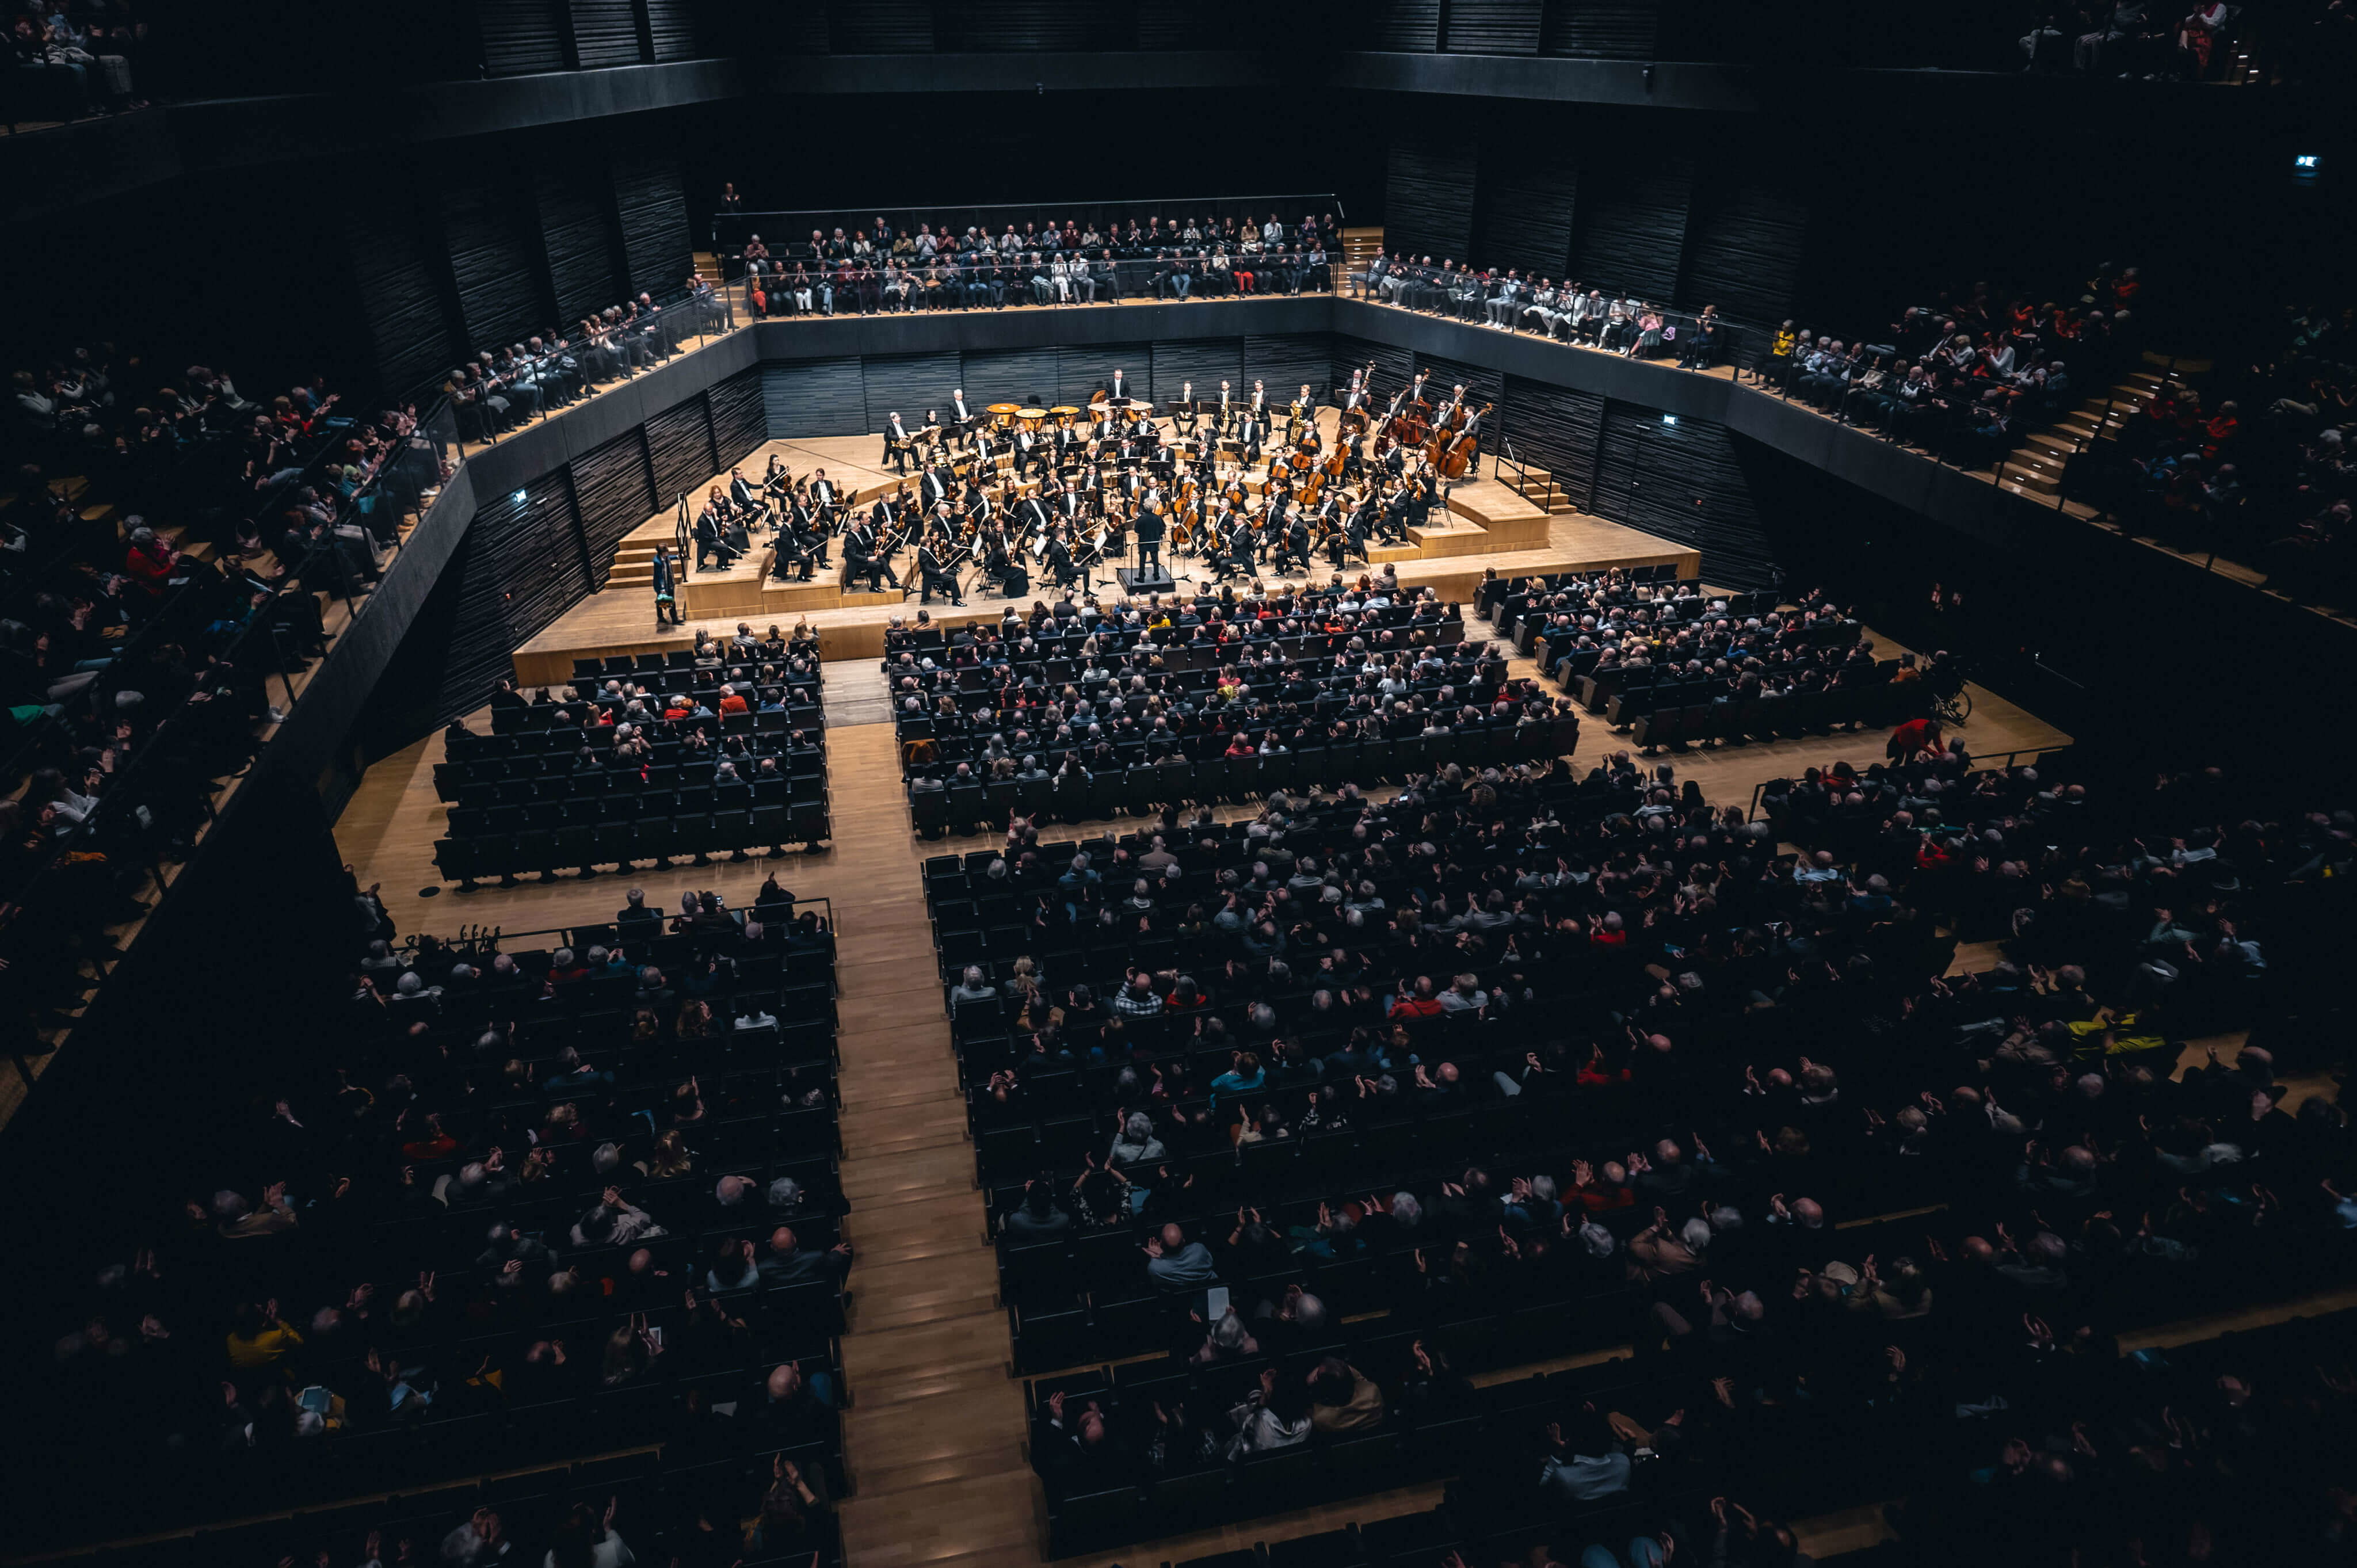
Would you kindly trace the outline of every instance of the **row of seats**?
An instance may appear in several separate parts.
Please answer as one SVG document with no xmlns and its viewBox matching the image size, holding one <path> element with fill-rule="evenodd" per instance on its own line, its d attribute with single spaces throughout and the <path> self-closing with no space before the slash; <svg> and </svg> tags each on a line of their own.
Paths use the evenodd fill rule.
<svg viewBox="0 0 2357 1568">
<path fill-rule="evenodd" d="M 919 835 L 933 839 L 947 832 L 968 832 L 984 824 L 1003 828 L 1011 815 L 1071 822 L 1108 820 L 1120 813 L 1148 814 L 1165 804 L 1242 800 L 1280 789 L 1367 786 L 1409 777 L 1449 762 L 1474 768 L 1566 755 L 1577 746 L 1577 721 L 1566 718 L 1536 725 L 1499 724 L 1463 728 L 1448 734 L 1313 747 L 1260 757 L 1188 761 L 1177 758 L 1092 775 L 1082 787 L 1051 779 L 952 785 L 940 789 L 910 789 L 911 816 Z"/>
<path fill-rule="evenodd" d="M 645 815 L 635 821 L 612 821 L 467 838 L 446 837 L 435 843 L 435 864 L 443 880 L 459 884 L 459 891 L 476 891 L 482 877 L 498 876 L 501 886 L 516 886 L 522 874 L 534 874 L 546 882 L 566 868 L 592 875 L 600 865 L 629 872 L 637 861 L 651 861 L 662 869 L 675 856 L 694 855 L 701 865 L 714 854 L 727 853 L 738 860 L 765 846 L 776 856 L 790 843 L 815 850 L 832 836 L 827 806 L 823 800 L 693 815 Z"/>
</svg>

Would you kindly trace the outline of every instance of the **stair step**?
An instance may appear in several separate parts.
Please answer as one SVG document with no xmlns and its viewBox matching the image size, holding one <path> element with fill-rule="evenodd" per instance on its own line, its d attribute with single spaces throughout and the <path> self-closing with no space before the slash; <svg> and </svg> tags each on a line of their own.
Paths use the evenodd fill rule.
<svg viewBox="0 0 2357 1568">
<path fill-rule="evenodd" d="M 2059 477 L 2026 470 L 2019 464 L 2008 461 L 2005 467 L 2006 484 L 2017 484 L 2047 495 L 2052 495 L 2060 489 Z"/>
</svg>

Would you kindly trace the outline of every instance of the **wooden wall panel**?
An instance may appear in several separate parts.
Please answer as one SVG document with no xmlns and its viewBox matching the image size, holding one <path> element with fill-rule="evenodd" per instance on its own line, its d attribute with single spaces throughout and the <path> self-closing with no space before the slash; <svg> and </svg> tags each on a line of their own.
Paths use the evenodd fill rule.
<svg viewBox="0 0 2357 1568">
<path fill-rule="evenodd" d="M 1573 502 L 1584 510 L 1593 510 L 1593 486 L 1606 400 L 1602 396 L 1509 375 L 1505 381 L 1507 414 L 1502 432 L 1519 460 L 1548 470 Z"/>
<path fill-rule="evenodd" d="M 1137 33 L 1135 17 L 1128 0 L 1090 0 L 1083 5 L 1069 0 L 989 0 L 988 4 L 938 5 L 934 21 L 936 47 L 943 52 L 997 52 L 1116 50 L 1135 48 Z"/>
<path fill-rule="evenodd" d="M 1442 0 L 1370 0 L 1365 19 L 1364 47 L 1376 50 L 1398 52 L 1434 52 L 1438 47 Z"/>
<path fill-rule="evenodd" d="M 1244 375 L 1239 390 L 1248 395 L 1251 382 L 1256 379 L 1265 381 L 1267 403 L 1274 409 L 1283 410 L 1297 394 L 1300 384 L 1308 382 L 1320 402 L 1328 401 L 1328 389 L 1332 383 L 1333 349 L 1330 334 L 1289 334 L 1286 335 L 1248 335 L 1243 341 Z"/>
<path fill-rule="evenodd" d="M 1675 160 L 1649 165 L 1620 161 L 1591 162 L 1582 170 L 1579 209 L 1575 226 L 1572 274 L 1581 282 L 1618 294 L 1660 302 L 1671 301 L 1679 281 L 1693 181 L 1691 166 Z"/>
<path fill-rule="evenodd" d="M 1205 47 L 1205 40 L 1226 38 L 1253 26 L 1259 13 L 1250 0 L 1135 0 L 1136 47 L 1147 49 L 1198 49 Z"/>
<path fill-rule="evenodd" d="M 751 366 L 711 388 L 707 393 L 712 447 L 717 471 L 741 463 L 768 438 L 760 366 Z M 760 476 L 756 471 L 748 476 L 758 481 Z"/>
<path fill-rule="evenodd" d="M 633 0 L 571 0 L 574 30 L 580 63 L 587 70 L 643 63 Z"/>
<path fill-rule="evenodd" d="M 596 588 L 602 589 L 609 574 L 615 550 L 624 537 L 657 511 L 642 429 L 635 429 L 576 458 L 570 466 L 576 506 Z"/>
<path fill-rule="evenodd" d="M 554 159 L 544 163 L 535 175 L 538 214 L 556 311 L 569 330 L 583 318 L 619 300 L 620 293 L 612 274 L 613 238 L 595 173 L 579 165 Z"/>
<path fill-rule="evenodd" d="M 1546 0 L 1540 51 L 1548 56 L 1619 59 L 1648 59 L 1657 58 L 1661 0 Z"/>
<path fill-rule="evenodd" d="M 1764 354 L 1777 324 L 1793 313 L 1810 216 L 1805 203 L 1789 192 L 1753 177 L 1704 189 L 1696 197 L 1679 302 L 1694 309 L 1714 303 L 1737 329 L 1733 347 L 1738 363 L 1751 364 Z"/>
<path fill-rule="evenodd" d="M 924 422 L 925 410 L 947 408 L 963 373 L 961 355 L 953 352 L 866 357 L 864 363 L 865 433 L 882 432 L 894 410 L 901 412 L 906 425 L 913 434 Z"/>
<path fill-rule="evenodd" d="M 683 286 L 692 268 L 692 252 L 680 166 L 674 158 L 628 156 L 616 160 L 613 171 L 614 192 L 630 275 L 626 285 L 629 293 L 650 292 L 659 299 Z"/>
<path fill-rule="evenodd" d="M 1421 142 L 1396 138 L 1390 145 L 1385 187 L 1385 238 L 1387 249 L 1441 258 L 1466 259 L 1470 245 L 1478 161 L 1476 146 L 1461 137 Z"/>
<path fill-rule="evenodd" d="M 1593 510 L 1605 518 L 1700 549 L 1704 579 L 1714 585 L 1749 590 L 1770 585 L 1769 538 L 1728 432 L 1716 424 L 1688 419 L 1668 425 L 1658 411 L 1613 401 L 1607 404 L 1598 448 Z"/>
<path fill-rule="evenodd" d="M 763 388 L 768 427 L 772 439 L 866 434 L 868 430 L 861 360 L 855 358 L 765 365 Z"/>
<path fill-rule="evenodd" d="M 458 350 L 429 250 L 429 231 L 412 207 L 407 190 L 395 188 L 376 200 L 356 206 L 345 218 L 345 237 L 352 264 L 354 287 L 366 325 L 380 392 L 387 400 L 404 395 L 429 379 L 448 373 Z"/>
<path fill-rule="evenodd" d="M 1517 148 L 1512 156 L 1502 156 L 1495 147 L 1480 180 L 1480 239 L 1477 252 L 1480 263 L 1563 280 L 1569 259 L 1578 189 L 1578 171 L 1573 156 L 1559 151 Z"/>
<path fill-rule="evenodd" d="M 694 0 L 647 0 L 654 59 L 660 62 L 697 59 L 703 52 L 694 13 Z"/>
<path fill-rule="evenodd" d="M 1541 45 L 1543 0 L 1451 0 L 1446 14 L 1444 48 L 1448 52 L 1527 56 L 1538 54 Z"/>
<path fill-rule="evenodd" d="M 1191 381 L 1197 401 L 1216 400 L 1222 379 L 1240 388 L 1249 388 L 1243 369 L 1244 349 L 1242 338 L 1157 342 L 1152 347 L 1151 399 L 1164 408 L 1181 399 L 1183 386 Z"/>
<path fill-rule="evenodd" d="M 1035 396 L 1051 403 L 1064 401 L 1059 392 L 1058 350 L 1052 347 L 1003 350 L 969 350 L 963 355 L 960 380 L 970 409 L 976 410 L 996 403 L 1028 403 Z M 948 406 L 945 394 L 941 405 Z"/>
<path fill-rule="evenodd" d="M 439 579 L 431 601 L 394 660 L 405 681 L 430 681 L 436 694 L 431 723 L 436 727 L 481 708 L 497 682 L 512 671 L 511 650 L 591 591 L 568 476 L 559 469 L 514 492 L 486 498 Z"/>
<path fill-rule="evenodd" d="M 647 446 L 659 508 L 673 505 L 681 493 L 688 494 L 692 511 L 699 503 L 705 487 L 717 469 L 705 396 L 699 394 L 649 420 L 645 426 Z"/>
<path fill-rule="evenodd" d="M 562 41 L 563 13 L 560 0 L 477 0 L 486 75 L 497 77 L 561 70 L 566 68 Z"/>
<path fill-rule="evenodd" d="M 935 48 L 933 9 L 931 0 L 827 0 L 826 21 L 829 48 L 835 54 L 930 52 Z"/>
<path fill-rule="evenodd" d="M 1352 373 L 1372 364 L 1372 380 L 1378 411 L 1412 376 L 1411 360 L 1406 350 L 1348 334 L 1335 333 L 1329 346 L 1329 386 L 1347 386 Z"/>
<path fill-rule="evenodd" d="M 1054 403 L 1085 407 L 1091 396 L 1101 388 L 1109 389 L 1114 370 L 1123 371 L 1125 388 L 1130 396 L 1151 400 L 1153 349 L 1149 342 L 1069 346 L 1059 349 Z"/>
<path fill-rule="evenodd" d="M 478 349 L 493 349 L 544 330 L 550 324 L 527 230 L 533 214 L 517 203 L 513 190 L 486 177 L 453 179 L 442 190 L 444 236 L 457 285 L 468 343 Z"/>
</svg>

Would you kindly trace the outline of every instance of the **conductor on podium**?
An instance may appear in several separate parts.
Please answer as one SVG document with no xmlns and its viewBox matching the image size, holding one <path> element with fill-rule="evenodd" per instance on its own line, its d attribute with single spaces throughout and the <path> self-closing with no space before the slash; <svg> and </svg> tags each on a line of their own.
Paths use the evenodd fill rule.
<svg viewBox="0 0 2357 1568">
<path fill-rule="evenodd" d="M 1166 521 L 1161 512 L 1152 501 L 1148 501 L 1136 515 L 1134 524 L 1138 542 L 1138 572 L 1140 576 L 1157 578 L 1164 575 L 1159 549 L 1166 532 Z"/>
</svg>

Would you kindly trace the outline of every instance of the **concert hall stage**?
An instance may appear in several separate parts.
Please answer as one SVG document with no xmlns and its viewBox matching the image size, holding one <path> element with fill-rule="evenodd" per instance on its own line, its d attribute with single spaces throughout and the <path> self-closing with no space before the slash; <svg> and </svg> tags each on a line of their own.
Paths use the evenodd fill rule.
<svg viewBox="0 0 2357 1568">
<path fill-rule="evenodd" d="M 657 626 L 650 567 L 655 548 L 675 539 L 675 514 L 667 510 L 633 530 L 618 549 L 608 584 L 514 651 L 517 682 L 529 687 L 568 682 L 576 660 L 689 648 L 699 626 L 725 631 L 742 619 L 759 627 L 806 620 L 817 630 L 825 660 L 878 658 L 890 618 L 918 611 L 912 552 L 903 550 L 894 563 L 909 593 L 847 591 L 841 585 L 843 558 L 839 540 L 829 553 L 834 566 L 806 585 L 772 579 L 769 542 L 757 537 L 753 552 L 730 570 L 683 573 L 679 589 L 684 626 Z M 1460 481 L 1429 527 L 1411 529 L 1408 545 L 1372 547 L 1373 563 L 1394 562 L 1404 585 L 1433 587 L 1444 599 L 1469 599 L 1487 569 L 1508 575 L 1674 563 L 1685 578 L 1700 574 L 1697 550 L 1576 512 L 1550 515 L 1491 477 Z M 758 482 L 774 452 L 799 478 L 818 468 L 863 507 L 902 481 L 881 463 L 883 439 L 879 435 L 769 441 L 736 466 Z M 933 617 L 947 624 L 998 618 L 1008 601 L 970 591 L 963 611 L 935 599 Z M 1209 578 L 1194 558 L 1166 550 L 1164 556 L 1186 590 Z M 1094 592 L 1118 593 L 1112 569 L 1135 557 L 1102 563 L 1089 576 Z M 1036 580 L 1019 604 L 1050 596 L 1048 585 Z M 710 483 L 726 484 L 726 472 L 693 488 L 690 504 L 696 504 Z M 1336 415 L 1329 408 L 1319 418 L 1329 437 Z M 1314 571 L 1322 581 L 1334 570 L 1321 559 Z M 1255 468 L 1248 484 L 1258 492 L 1263 474 Z M 971 565 L 961 576 L 971 583 L 978 575 Z"/>
</svg>

